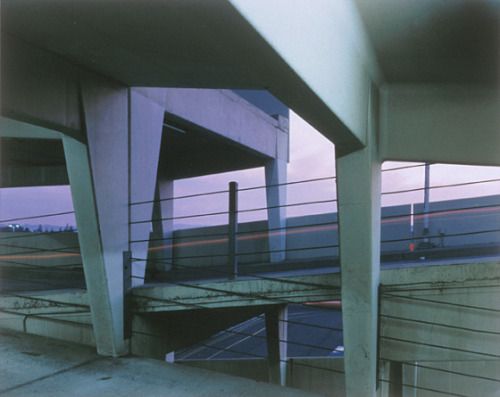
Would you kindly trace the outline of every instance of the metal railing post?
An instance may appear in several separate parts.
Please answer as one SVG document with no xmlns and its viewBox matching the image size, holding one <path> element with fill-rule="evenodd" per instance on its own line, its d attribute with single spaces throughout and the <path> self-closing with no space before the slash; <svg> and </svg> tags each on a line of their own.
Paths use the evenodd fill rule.
<svg viewBox="0 0 500 397">
<path fill-rule="evenodd" d="M 130 307 L 130 292 L 132 288 L 132 255 L 131 251 L 123 251 L 123 298 L 124 332 L 124 339 L 130 339 L 132 335 L 132 317 Z"/>
<path fill-rule="evenodd" d="M 238 186 L 237 182 L 229 182 L 229 213 L 228 236 L 228 277 L 230 280 L 234 279 L 237 275 L 238 260 L 237 257 L 237 246 L 238 218 L 237 214 L 238 210 L 238 200 L 237 194 Z"/>
</svg>

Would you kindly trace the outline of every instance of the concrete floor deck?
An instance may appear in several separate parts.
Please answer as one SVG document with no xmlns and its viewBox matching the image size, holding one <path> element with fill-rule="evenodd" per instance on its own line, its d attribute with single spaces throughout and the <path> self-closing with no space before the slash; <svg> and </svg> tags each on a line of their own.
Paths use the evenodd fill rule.
<svg viewBox="0 0 500 397">
<path fill-rule="evenodd" d="M 93 348 L 23 333 L 1 330 L 0 351 L 0 394 L 7 396 L 143 396 L 254 396 L 315 396 L 302 390 L 291 389 L 194 368 L 161 362 L 156 360 L 133 357 L 117 358 L 107 358 L 98 356 Z"/>
</svg>

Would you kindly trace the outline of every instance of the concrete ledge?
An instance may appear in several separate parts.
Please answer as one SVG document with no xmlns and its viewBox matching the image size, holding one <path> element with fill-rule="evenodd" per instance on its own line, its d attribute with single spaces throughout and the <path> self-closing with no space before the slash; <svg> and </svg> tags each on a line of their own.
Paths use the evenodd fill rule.
<svg viewBox="0 0 500 397">
<path fill-rule="evenodd" d="M 48 291 L 44 293 L 0 296 L 0 328 L 58 339 L 95 347 L 95 339 L 88 300 L 86 291 L 77 290 L 75 291 Z"/>
<path fill-rule="evenodd" d="M 230 281 L 226 281 L 198 284 L 179 283 L 175 285 L 167 284 L 151 286 L 142 286 L 132 290 L 133 310 L 138 313 L 183 310 L 201 308 L 234 307 L 253 305 L 266 305 L 284 303 L 333 300 L 340 299 L 340 273 L 335 273 L 305 276 L 285 277 L 277 279 L 253 279 Z"/>
</svg>

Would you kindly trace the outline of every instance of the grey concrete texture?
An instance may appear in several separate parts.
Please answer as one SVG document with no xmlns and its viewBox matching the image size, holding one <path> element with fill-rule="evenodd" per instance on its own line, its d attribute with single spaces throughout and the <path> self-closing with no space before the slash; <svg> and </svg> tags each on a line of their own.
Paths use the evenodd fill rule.
<svg viewBox="0 0 500 397">
<path fill-rule="evenodd" d="M 0 394 L 7 396 L 134 396 L 254 396 L 258 395 L 289 396 L 312 396 L 317 395 L 301 390 L 297 390 L 193 368 L 162 362 L 157 360 L 132 357 L 118 358 L 106 358 L 98 356 L 93 348 L 31 335 L 2 330 L 0 348 Z"/>
</svg>

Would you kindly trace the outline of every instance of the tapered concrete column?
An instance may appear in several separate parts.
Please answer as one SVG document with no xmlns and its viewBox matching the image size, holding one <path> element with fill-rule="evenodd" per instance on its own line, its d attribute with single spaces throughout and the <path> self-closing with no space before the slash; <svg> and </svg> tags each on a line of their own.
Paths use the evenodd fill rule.
<svg viewBox="0 0 500 397">
<path fill-rule="evenodd" d="M 129 90 L 130 118 L 130 200 L 131 204 L 130 211 L 132 224 L 130 228 L 131 249 L 134 260 L 132 270 L 132 286 L 143 284 L 145 276 L 146 264 L 148 253 L 151 224 L 142 222 L 151 219 L 153 211 L 153 201 L 155 197 L 155 191 L 164 115 L 164 108 L 133 90 Z M 138 221 L 142 223 L 132 223 Z"/>
<path fill-rule="evenodd" d="M 417 397 L 418 389 L 418 362 L 412 362 L 407 364 L 403 363 L 402 366 L 402 397 Z"/>
<path fill-rule="evenodd" d="M 277 262 L 285 260 L 286 256 L 286 192 L 288 152 L 289 141 L 289 137 L 288 133 L 281 130 L 277 130 L 276 158 L 267 162 L 265 166 L 266 194 L 268 211 L 269 244 L 270 252 L 270 262 Z"/>
<path fill-rule="evenodd" d="M 102 355 L 115 356 L 126 354 L 128 349 L 123 332 L 123 251 L 128 250 L 128 210 L 128 97 L 126 89 L 112 84 L 103 79 L 98 81 L 89 79 L 81 82 L 81 95 L 88 145 L 67 136 L 63 136 L 63 142 L 74 207 L 80 245 L 98 352 Z"/>
<path fill-rule="evenodd" d="M 165 177 L 159 176 L 157 182 L 155 203 L 153 217 L 157 221 L 153 223 L 153 229 L 155 241 L 151 246 L 152 250 L 150 257 L 154 260 L 153 269 L 157 271 L 167 271 L 172 269 L 173 253 L 173 233 L 174 223 L 173 219 L 174 213 L 174 181 Z"/>
<path fill-rule="evenodd" d="M 367 148 L 344 155 L 336 147 L 338 201 L 339 207 L 339 228 L 342 292 L 343 329 L 345 352 L 346 391 L 348 396 L 374 396 L 376 392 L 377 364 L 377 342 L 378 292 L 380 268 L 380 212 L 381 166 L 377 152 L 376 128 L 377 124 L 377 100 L 376 89 L 372 88 L 368 115 L 367 134 Z"/>
<path fill-rule="evenodd" d="M 267 348 L 268 352 L 269 378 L 269 382 L 286 386 L 286 371 L 287 349 L 287 329 L 288 310 L 287 306 L 282 306 L 277 308 L 267 311 L 265 315 Z"/>
</svg>

